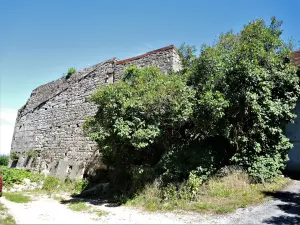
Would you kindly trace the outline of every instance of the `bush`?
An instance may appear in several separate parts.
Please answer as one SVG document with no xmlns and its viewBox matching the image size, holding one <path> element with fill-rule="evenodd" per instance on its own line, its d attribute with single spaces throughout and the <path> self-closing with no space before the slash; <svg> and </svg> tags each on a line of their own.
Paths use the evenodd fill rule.
<svg viewBox="0 0 300 225">
<path fill-rule="evenodd" d="M 4 155 L 0 155 L 0 166 L 8 166 L 9 160 L 9 156 Z"/>
<path fill-rule="evenodd" d="M 30 149 L 26 151 L 25 154 L 28 158 L 32 158 L 35 159 L 38 155 L 39 154 L 35 151 L 31 149 Z"/>
<path fill-rule="evenodd" d="M 63 181 L 56 177 L 51 176 L 47 176 L 44 181 L 43 184 L 42 189 L 48 191 L 58 190 L 58 188 L 63 186 Z"/>
<path fill-rule="evenodd" d="M 74 194 L 79 194 L 84 190 L 85 190 L 88 185 L 88 181 L 86 180 L 79 179 L 75 181 L 74 186 Z"/>
<path fill-rule="evenodd" d="M 267 26 L 263 20 L 257 20 L 246 25 L 242 31 L 237 34 L 231 32 L 221 35 L 217 43 L 210 47 L 204 46 L 190 76 L 190 82 L 196 87 L 198 96 L 205 96 L 209 93 L 219 93 L 227 104 L 223 105 L 216 101 L 216 106 L 209 107 L 207 113 L 202 104 L 196 106 L 198 120 L 196 125 L 199 130 L 203 130 L 206 123 L 203 118 L 216 121 L 209 134 L 217 133 L 228 140 L 232 154 L 231 163 L 244 167 L 249 174 L 259 180 L 264 181 L 271 180 L 283 171 L 287 158 L 287 154 L 292 145 L 285 136 L 283 127 L 295 118 L 293 111 L 300 93 L 299 79 L 296 73 L 297 69 L 291 62 L 290 49 L 280 37 L 282 31 L 280 27 L 281 23 L 272 18 L 271 24 Z M 211 95 L 211 100 L 217 99 L 218 95 Z M 217 113 L 220 107 L 221 114 Z"/>
<path fill-rule="evenodd" d="M 285 178 L 277 177 L 273 183 L 266 183 L 266 185 L 251 183 L 251 179 L 245 171 L 239 171 L 232 170 L 224 176 L 211 177 L 204 183 L 202 183 L 201 179 L 193 174 L 191 174 L 188 180 L 176 185 L 172 183 L 169 184 L 165 187 L 159 188 L 155 185 L 148 185 L 133 198 L 125 203 L 128 205 L 135 206 L 142 206 L 145 210 L 154 211 L 185 210 L 190 211 L 216 213 L 221 214 L 235 211 L 238 208 L 243 208 L 249 205 L 256 204 L 264 202 L 264 192 L 274 192 L 278 191 L 292 180 Z"/>
<path fill-rule="evenodd" d="M 89 99 L 99 108 L 95 116 L 87 118 L 85 128 L 91 139 L 97 142 L 105 164 L 112 168 L 111 182 L 123 189 L 122 196 L 137 190 L 152 180 L 161 180 L 168 193 L 173 193 L 178 183 L 186 180 L 187 184 L 184 188 L 190 191 L 186 198 L 193 199 L 199 182 L 204 182 L 214 175 L 219 169 L 227 165 L 239 166 L 250 175 L 253 180 L 261 182 L 271 181 L 281 173 L 287 160 L 287 153 L 292 145 L 284 134 L 284 126 L 295 118 L 293 111 L 300 94 L 299 80 L 296 67 L 291 63 L 290 48 L 281 38 L 280 23 L 273 17 L 269 26 L 262 20 L 256 20 L 248 24 L 237 34 L 230 32 L 220 35 L 219 40 L 211 46 L 203 46 L 199 57 L 194 56 L 196 48 L 183 45 L 178 49 L 184 67 L 180 74 L 162 75 L 157 67 L 137 69 L 133 66 L 128 67 L 122 80 L 110 85 L 101 86 Z M 151 179 L 146 179 L 138 174 L 145 168 L 153 168 Z"/>
<path fill-rule="evenodd" d="M 76 72 L 76 69 L 72 67 L 70 69 L 69 67 L 66 77 L 66 79 L 69 79 L 70 78 L 72 74 Z"/>
<path fill-rule="evenodd" d="M 19 158 L 19 153 L 15 152 L 12 152 L 10 155 L 10 159 L 13 161 L 17 161 Z"/>
<path fill-rule="evenodd" d="M 24 170 L 21 170 L 13 168 L 1 167 L 2 172 L 2 176 L 4 184 L 4 185 L 9 186 L 13 185 L 14 184 L 20 184 L 24 182 L 22 181 L 26 178 L 32 181 L 32 182 L 36 182 L 42 180 L 44 175 L 32 173 L 28 171 Z"/>
<path fill-rule="evenodd" d="M 113 178 L 122 188 L 126 187 L 119 181 L 130 182 L 136 180 L 135 175 L 138 175 L 134 168 L 141 166 L 141 169 L 152 167 L 157 164 L 162 154 L 169 150 L 170 146 L 182 144 L 190 134 L 185 134 L 184 127 L 189 125 L 189 118 L 193 112 L 193 101 L 195 92 L 185 84 L 185 77 L 173 74 L 168 76 L 161 74 L 158 68 L 148 68 L 138 69 L 133 66 L 128 68 L 124 76 L 124 80 L 116 83 L 112 85 L 102 86 L 91 96 L 91 101 L 98 106 L 98 111 L 95 117 L 88 118 L 84 126 L 90 137 L 99 144 L 101 153 L 103 154 L 103 162 L 114 169 L 113 171 L 120 179 Z M 128 184 L 129 187 L 136 185 Z"/>
</svg>

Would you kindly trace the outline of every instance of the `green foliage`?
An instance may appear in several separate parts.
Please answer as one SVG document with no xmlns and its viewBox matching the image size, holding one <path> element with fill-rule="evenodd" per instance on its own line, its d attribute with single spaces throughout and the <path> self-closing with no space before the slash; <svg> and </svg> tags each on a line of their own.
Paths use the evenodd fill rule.
<svg viewBox="0 0 300 225">
<path fill-rule="evenodd" d="M 0 166 L 8 166 L 9 160 L 9 156 L 5 155 L 0 155 Z"/>
<path fill-rule="evenodd" d="M 182 43 L 178 49 L 178 53 L 180 57 L 181 61 L 182 70 L 181 73 L 185 73 L 193 68 L 193 67 L 195 63 L 197 58 L 195 54 L 197 50 L 195 46 L 184 45 L 186 44 L 184 42 L 183 45 Z"/>
<path fill-rule="evenodd" d="M 74 67 L 70 67 L 72 68 L 69 68 L 66 76 L 66 79 L 69 79 L 70 78 L 72 74 L 76 72 L 76 69 Z"/>
<path fill-rule="evenodd" d="M 80 194 L 84 189 L 85 191 L 85 189 L 88 185 L 88 181 L 86 180 L 78 179 L 80 180 L 76 180 L 74 184 L 74 193 L 76 194 Z"/>
<path fill-rule="evenodd" d="M 103 154 L 103 159 L 106 164 L 117 168 L 126 167 L 133 164 L 142 165 L 146 163 L 151 164 L 155 164 L 158 158 L 172 143 L 180 141 L 180 133 L 178 129 L 188 123 L 189 118 L 192 114 L 193 100 L 195 92 L 190 87 L 186 86 L 184 78 L 178 75 L 172 75 L 166 76 L 160 73 L 157 68 L 150 68 L 138 69 L 134 67 L 129 67 L 125 73 L 124 80 L 111 85 L 101 86 L 97 92 L 92 95 L 91 101 L 98 105 L 98 111 L 95 117 L 88 118 L 85 124 L 85 129 L 90 135 L 93 140 L 97 141 Z"/>
<path fill-rule="evenodd" d="M 19 153 L 15 152 L 12 152 L 10 155 L 10 159 L 13 161 L 17 161 L 19 158 Z"/>
<path fill-rule="evenodd" d="M 24 170 L 21 170 L 13 168 L 8 168 L 3 166 L 3 167 L 0 168 L 2 171 L 2 176 L 4 184 L 4 185 L 9 186 L 13 185 L 14 184 L 20 184 L 24 182 L 22 181 L 26 178 L 32 181 L 33 182 L 41 181 L 43 179 L 43 175 L 39 174 L 32 173 L 28 171 Z"/>
<path fill-rule="evenodd" d="M 28 158 L 32 158 L 35 159 L 38 155 L 39 154 L 35 151 L 31 149 L 30 149 L 26 151 L 25 154 Z"/>
<path fill-rule="evenodd" d="M 269 180 L 278 175 L 285 165 L 288 150 L 292 147 L 289 141 L 284 135 L 283 128 L 285 124 L 293 120 L 296 115 L 292 112 L 299 96 L 299 79 L 296 73 L 297 69 L 290 62 L 290 47 L 284 43 L 280 37 L 281 32 L 280 27 L 281 23 L 272 18 L 271 24 L 267 26 L 263 20 L 257 20 L 250 23 L 238 34 L 228 33 L 221 35 L 219 41 L 211 47 L 204 46 L 190 77 L 190 81 L 197 89 L 197 96 L 204 96 L 207 92 L 220 93 L 226 104 L 219 102 L 211 108 L 215 122 L 212 131 L 219 134 L 228 139 L 234 154 L 231 159 L 231 163 L 243 166 L 254 177 L 260 180 Z M 204 128 L 201 120 L 204 116 L 199 109 L 200 120 L 199 129 Z M 218 114 L 213 108 L 221 106 Z M 216 95 L 211 97 L 216 100 Z"/>
<path fill-rule="evenodd" d="M 185 180 L 185 199 L 193 200 L 200 184 L 212 177 L 219 169 L 227 165 L 236 165 L 244 169 L 255 181 L 266 182 L 280 174 L 285 165 L 291 144 L 284 134 L 283 127 L 295 118 L 293 110 L 300 93 L 299 80 L 296 67 L 292 65 L 289 46 L 280 38 L 281 32 L 280 27 L 281 23 L 272 18 L 271 24 L 267 26 L 263 20 L 256 20 L 248 24 L 238 33 L 229 32 L 221 35 L 215 45 L 202 47 L 199 57 L 195 55 L 196 47 L 183 45 L 178 50 L 182 60 L 183 70 L 178 74 L 162 75 L 156 67 L 138 69 L 133 66 L 127 68 L 123 80 L 110 85 L 102 86 L 91 96 L 90 100 L 99 107 L 95 116 L 87 118 L 84 128 L 91 138 L 97 142 L 105 164 L 112 168 L 111 183 L 118 184 L 123 191 L 123 196 L 130 195 L 144 185 L 154 180 L 162 183 L 169 198 L 174 198 L 173 193 L 181 188 L 175 184 Z M 151 176 L 146 177 L 143 171 L 149 169 Z"/>
<path fill-rule="evenodd" d="M 43 185 L 42 189 L 47 191 L 51 191 L 56 190 L 60 187 L 62 186 L 63 182 L 63 181 L 56 177 L 51 176 L 47 176 L 44 181 L 43 184 Z"/>
<path fill-rule="evenodd" d="M 250 184 L 249 177 L 245 172 L 239 171 L 229 173 L 225 176 L 217 177 L 212 177 L 204 183 L 195 175 L 191 174 L 188 180 L 178 185 L 171 183 L 165 187 L 159 188 L 155 185 L 146 185 L 146 187 L 133 198 L 126 202 L 126 205 L 143 207 L 145 209 L 151 211 L 160 211 L 181 210 L 194 211 L 202 213 L 207 212 L 221 214 L 235 211 L 238 208 L 243 208 L 249 205 L 256 204 L 264 202 L 264 197 L 263 192 L 275 192 L 281 190 L 285 185 L 289 184 L 291 180 L 283 177 L 276 177 L 273 183 L 266 183 L 265 186 L 261 184 Z"/>
<path fill-rule="evenodd" d="M 90 207 L 83 202 L 72 202 L 68 204 L 68 206 L 71 210 L 76 211 L 88 211 Z"/>
</svg>

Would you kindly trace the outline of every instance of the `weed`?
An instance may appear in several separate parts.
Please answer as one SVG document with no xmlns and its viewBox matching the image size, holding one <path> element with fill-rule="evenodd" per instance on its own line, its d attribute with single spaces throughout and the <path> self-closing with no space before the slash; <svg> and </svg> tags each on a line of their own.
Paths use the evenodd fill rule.
<svg viewBox="0 0 300 225">
<path fill-rule="evenodd" d="M 108 215 L 109 213 L 105 211 L 99 209 L 95 209 L 95 210 L 90 211 L 93 213 L 94 213 L 99 217 Z"/>
<path fill-rule="evenodd" d="M 66 79 L 69 79 L 70 78 L 72 74 L 76 72 L 76 69 L 74 67 L 70 67 L 72 68 L 69 68 L 66 76 Z"/>
<path fill-rule="evenodd" d="M 31 149 L 29 149 L 29 150 L 25 152 L 25 154 L 28 158 L 32 158 L 35 159 L 38 155 L 39 154 L 35 151 Z"/>
<path fill-rule="evenodd" d="M 88 181 L 80 179 L 78 180 L 76 180 L 74 184 L 74 194 L 79 194 L 87 187 L 88 183 Z"/>
<path fill-rule="evenodd" d="M 58 187 L 62 185 L 63 182 L 58 178 L 51 176 L 47 176 L 44 181 L 42 189 L 48 191 L 57 190 Z"/>
<path fill-rule="evenodd" d="M 13 185 L 14 184 L 19 184 L 23 183 L 24 179 L 26 178 L 33 182 L 37 182 L 43 180 L 44 178 L 44 176 L 40 174 L 32 173 L 28 171 L 24 170 L 14 169 L 16 168 L 10 168 L 3 166 L 1 168 L 0 166 L 0 170 L 2 170 L 2 172 L 3 184 L 8 187 Z"/>
<path fill-rule="evenodd" d="M 126 205 L 131 206 L 140 206 L 149 211 L 168 211 L 177 209 L 200 212 L 207 212 L 221 214 L 235 211 L 238 208 L 243 208 L 249 205 L 258 204 L 264 202 L 264 196 L 262 193 L 265 191 L 277 191 L 290 182 L 290 179 L 280 177 L 276 178 L 274 182 L 265 185 L 251 183 L 247 174 L 240 172 L 233 172 L 223 177 L 218 177 L 212 178 L 205 183 L 201 185 L 199 181 L 192 176 L 192 180 L 183 183 L 177 190 L 174 185 L 169 185 L 165 188 L 159 188 L 153 185 L 147 185 L 144 190 L 139 193 L 132 199 L 126 202 Z"/>
<path fill-rule="evenodd" d="M 87 211 L 89 210 L 89 206 L 88 206 L 83 202 L 72 202 L 68 204 L 68 206 L 71 210 L 76 211 Z"/>
<path fill-rule="evenodd" d="M 13 161 L 15 161 L 19 159 L 19 153 L 15 152 L 12 152 L 10 155 L 10 159 Z"/>
</svg>

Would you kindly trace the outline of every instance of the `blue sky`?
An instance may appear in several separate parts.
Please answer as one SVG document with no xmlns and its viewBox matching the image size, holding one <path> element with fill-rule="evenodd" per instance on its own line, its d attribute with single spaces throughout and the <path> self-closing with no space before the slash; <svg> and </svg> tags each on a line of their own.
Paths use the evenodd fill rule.
<svg viewBox="0 0 300 225">
<path fill-rule="evenodd" d="M 208 1 L 192 0 L 179 1 L 173 0 L 154 0 L 144 1 L 140 0 L 112 1 L 90 0 L 53 0 L 49 1 L 33 0 L 0 0 L 0 144 L 0 153 L 8 153 L 17 109 L 24 105 L 33 89 L 45 83 L 59 78 L 71 67 L 81 69 L 114 57 L 123 59 L 171 44 L 178 46 L 184 42 L 199 47 L 203 44 L 211 44 L 217 39 L 218 35 L 232 29 L 237 32 L 249 21 L 260 18 L 270 21 L 271 16 L 275 16 L 284 22 L 283 27 L 284 31 L 283 40 L 294 40 L 296 47 L 300 48 L 300 17 L 299 13 L 300 1 L 294 0 L 289 1 L 271 0 L 248 0 L 212 0 Z"/>
</svg>

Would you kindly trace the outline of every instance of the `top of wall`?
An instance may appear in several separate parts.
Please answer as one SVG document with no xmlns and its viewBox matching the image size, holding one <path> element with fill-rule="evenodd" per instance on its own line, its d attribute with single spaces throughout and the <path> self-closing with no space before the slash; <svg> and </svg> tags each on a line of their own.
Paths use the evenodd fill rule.
<svg viewBox="0 0 300 225">
<path fill-rule="evenodd" d="M 116 65 L 125 64 L 132 61 L 146 57 L 150 55 L 155 54 L 159 52 L 167 51 L 171 49 L 173 49 L 177 50 L 175 46 L 173 45 L 169 45 L 171 46 L 168 46 L 154 50 L 141 55 L 130 58 L 123 60 L 119 61 L 115 64 L 118 64 Z"/>
<path fill-rule="evenodd" d="M 107 64 L 116 65 L 124 65 L 128 63 L 131 63 L 136 60 L 149 57 L 151 55 L 158 54 L 156 53 L 169 51 L 173 49 L 176 50 L 176 48 L 173 44 L 165 47 L 154 50 L 141 55 L 130 58 L 123 60 L 119 60 L 115 58 L 105 61 L 90 67 L 84 69 L 74 73 L 70 78 L 63 77 L 56 80 L 40 86 L 33 90 L 30 97 L 24 106 L 20 109 L 18 113 L 18 117 L 21 116 L 21 117 L 32 111 L 39 108 L 48 101 L 48 100 L 65 91 L 75 83 L 78 82 L 88 76 L 93 75 L 95 71 Z M 110 73 L 112 72 L 104 71 L 106 73 Z"/>
</svg>

